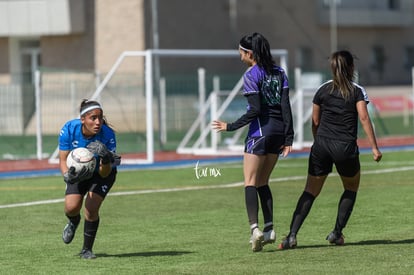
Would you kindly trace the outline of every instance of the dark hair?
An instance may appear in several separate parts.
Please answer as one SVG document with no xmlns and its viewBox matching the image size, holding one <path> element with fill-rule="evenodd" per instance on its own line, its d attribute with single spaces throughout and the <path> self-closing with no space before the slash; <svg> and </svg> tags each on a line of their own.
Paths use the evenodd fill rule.
<svg viewBox="0 0 414 275">
<path fill-rule="evenodd" d="M 350 97 L 350 93 L 354 88 L 353 82 L 354 76 L 354 59 L 352 54 L 349 51 L 344 50 L 338 51 L 333 53 L 330 58 L 331 62 L 331 69 L 333 76 L 333 85 L 332 90 L 339 90 L 343 98 L 347 101 Z"/>
<path fill-rule="evenodd" d="M 256 32 L 251 35 L 247 35 L 241 38 L 239 43 L 243 50 L 244 49 L 251 50 L 253 53 L 253 57 L 259 67 L 261 67 L 270 75 L 273 71 L 275 62 L 274 61 L 270 51 L 270 45 L 268 41 L 262 34 Z"/>
<path fill-rule="evenodd" d="M 102 110 L 103 113 L 103 110 L 99 102 L 93 100 L 83 99 L 80 105 L 80 109 L 79 111 L 81 116 L 85 116 L 89 111 L 84 112 L 90 107 L 97 107 L 90 110 L 91 111 L 94 109 L 98 109 L 98 108 Z M 105 117 L 103 115 L 103 124 L 104 124 L 109 126 Z"/>
<path fill-rule="evenodd" d="M 84 115 L 89 111 L 84 112 L 90 107 L 97 107 L 89 110 L 97 109 L 98 108 L 102 110 L 101 106 L 99 102 L 93 100 L 83 99 L 80 105 L 80 107 L 79 111 L 82 117 Z"/>
</svg>

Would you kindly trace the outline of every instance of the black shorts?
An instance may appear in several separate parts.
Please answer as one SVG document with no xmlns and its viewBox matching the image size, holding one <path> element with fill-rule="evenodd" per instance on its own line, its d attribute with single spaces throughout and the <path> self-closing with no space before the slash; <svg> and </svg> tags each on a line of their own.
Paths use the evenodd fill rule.
<svg viewBox="0 0 414 275">
<path fill-rule="evenodd" d="M 79 194 L 83 196 L 88 192 L 92 192 L 97 194 L 105 198 L 107 194 L 115 182 L 117 171 L 116 169 L 113 169 L 107 177 L 103 178 L 96 173 L 94 173 L 93 177 L 87 180 L 83 181 L 79 183 L 71 184 L 66 184 L 66 188 L 65 195 L 72 194 Z"/>
<path fill-rule="evenodd" d="M 280 154 L 282 151 L 285 140 L 284 136 L 280 135 L 270 135 L 272 136 L 251 137 L 247 137 L 245 141 L 245 147 L 244 152 L 247 153 L 258 155 L 275 154 Z"/>
<path fill-rule="evenodd" d="M 343 141 L 317 136 L 311 149 L 308 166 L 308 173 L 313 176 L 319 176 L 326 175 L 332 172 L 333 164 L 335 164 L 337 172 L 342 176 L 349 177 L 353 177 L 360 170 L 359 151 L 356 141 Z"/>
</svg>

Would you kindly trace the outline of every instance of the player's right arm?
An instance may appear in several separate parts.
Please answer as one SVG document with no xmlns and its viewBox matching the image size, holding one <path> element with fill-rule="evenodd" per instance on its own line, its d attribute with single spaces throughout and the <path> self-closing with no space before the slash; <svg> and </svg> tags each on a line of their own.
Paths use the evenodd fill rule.
<svg viewBox="0 0 414 275">
<path fill-rule="evenodd" d="M 314 139 L 315 139 L 318 127 L 319 127 L 320 121 L 320 106 L 314 103 L 313 105 L 312 116 L 312 132 Z"/>
<path fill-rule="evenodd" d="M 67 163 L 66 161 L 69 154 L 71 150 L 71 137 L 69 127 L 69 122 L 67 122 L 62 128 L 59 134 L 58 142 L 59 146 L 59 167 L 62 174 L 63 176 L 68 170 Z"/>
<path fill-rule="evenodd" d="M 67 161 L 67 156 L 68 156 L 70 151 L 59 150 L 59 164 L 60 170 L 63 176 L 68 170 L 67 165 L 66 159 Z"/>
</svg>

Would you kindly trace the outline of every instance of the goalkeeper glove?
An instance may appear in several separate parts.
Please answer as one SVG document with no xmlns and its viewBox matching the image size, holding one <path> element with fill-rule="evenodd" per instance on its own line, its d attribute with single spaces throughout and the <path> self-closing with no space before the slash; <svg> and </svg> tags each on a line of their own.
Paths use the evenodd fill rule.
<svg viewBox="0 0 414 275">
<path fill-rule="evenodd" d="M 82 167 L 82 169 L 78 172 L 77 173 L 75 167 L 71 166 L 68 171 L 64 173 L 63 177 L 65 182 L 68 184 L 73 184 L 81 182 L 92 177 L 93 173 L 93 171 L 88 171 L 88 168 L 86 167 Z"/>
<path fill-rule="evenodd" d="M 98 141 L 94 141 L 87 145 L 87 149 L 91 151 L 93 153 L 101 158 L 102 164 L 107 164 L 111 162 L 112 154 L 102 142 Z"/>
<path fill-rule="evenodd" d="M 120 165 L 121 161 L 121 156 L 115 153 L 111 152 L 110 152 L 112 156 L 111 159 L 111 163 L 116 166 Z"/>
</svg>

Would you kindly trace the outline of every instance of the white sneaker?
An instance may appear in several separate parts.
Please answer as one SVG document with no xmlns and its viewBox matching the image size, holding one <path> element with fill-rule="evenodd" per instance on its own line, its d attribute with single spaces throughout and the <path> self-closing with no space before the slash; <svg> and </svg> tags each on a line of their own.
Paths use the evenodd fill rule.
<svg viewBox="0 0 414 275">
<path fill-rule="evenodd" d="M 262 242 L 263 244 L 264 236 L 263 234 L 258 227 L 253 230 L 252 236 L 251 234 L 250 242 L 252 246 L 252 251 L 255 252 L 261 251 L 263 247 Z"/>
<path fill-rule="evenodd" d="M 264 237 L 263 244 L 264 245 L 274 243 L 276 240 L 276 234 L 274 230 L 272 228 L 272 230 L 265 232 L 263 232 Z"/>
</svg>

